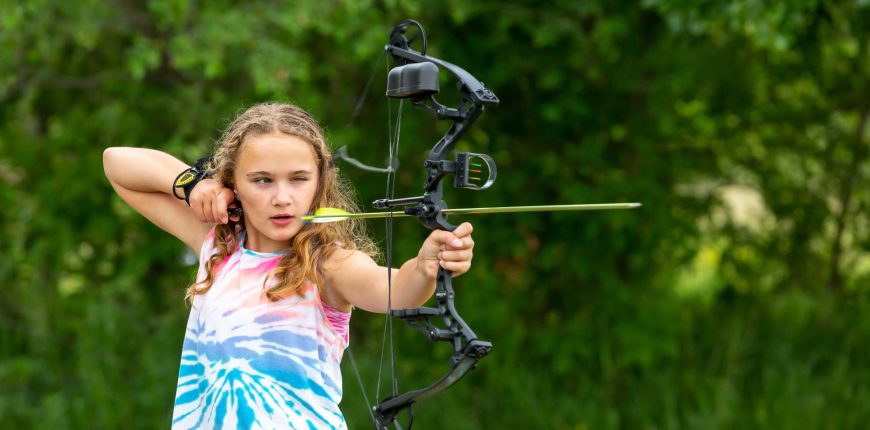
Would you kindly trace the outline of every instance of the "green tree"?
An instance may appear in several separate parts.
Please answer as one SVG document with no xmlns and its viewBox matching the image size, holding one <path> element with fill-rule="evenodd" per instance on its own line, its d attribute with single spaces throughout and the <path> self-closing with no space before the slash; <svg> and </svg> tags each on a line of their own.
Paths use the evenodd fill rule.
<svg viewBox="0 0 870 430">
<path fill-rule="evenodd" d="M 501 176 L 485 193 L 447 192 L 451 207 L 573 202 L 642 201 L 639 211 L 586 214 L 509 215 L 475 218 L 475 268 L 457 280 L 459 312 L 495 349 L 463 382 L 415 407 L 415 421 L 420 428 L 860 428 L 868 419 L 868 291 L 868 80 L 870 76 L 870 5 L 865 1 L 703 1 L 585 2 L 397 1 L 197 2 L 181 0 L 53 2 L 0 0 L 0 251 L 0 421 L 13 428 L 159 428 L 168 425 L 186 314 L 182 291 L 194 274 L 182 245 L 150 225 L 115 198 L 102 175 L 100 152 L 109 145 L 156 147 L 191 161 L 208 152 L 215 137 L 240 108 L 264 99 L 293 100 L 322 120 L 335 147 L 348 145 L 354 156 L 373 164 L 385 162 L 388 111 L 380 62 L 366 106 L 350 128 L 352 111 L 394 23 L 411 16 L 427 27 L 430 53 L 469 70 L 498 94 L 502 104 L 486 111 L 461 147 L 494 156 Z M 418 195 L 423 175 L 416 168 L 445 128 L 424 112 L 405 109 L 397 195 Z M 397 324 L 400 388 L 410 389 L 431 381 L 447 370 L 447 352 Z M 351 341 L 371 398 L 377 375 L 383 318 L 356 313 Z M 367 416 L 351 367 L 345 368 L 345 411 L 352 428 L 366 428 Z M 364 203 L 384 195 L 384 178 L 342 165 Z M 426 232 L 412 221 L 397 221 L 395 253 L 403 258 L 413 254 Z M 444 81 L 442 98 L 450 101 L 451 84 Z M 379 238 L 384 224 L 371 224 Z"/>
</svg>

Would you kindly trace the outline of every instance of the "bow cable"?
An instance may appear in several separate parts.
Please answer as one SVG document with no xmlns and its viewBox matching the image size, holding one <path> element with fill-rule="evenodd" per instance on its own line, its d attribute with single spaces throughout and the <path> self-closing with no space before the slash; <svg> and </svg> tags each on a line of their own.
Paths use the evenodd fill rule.
<svg viewBox="0 0 870 430">
<path fill-rule="evenodd" d="M 393 134 L 392 117 L 392 103 L 389 99 L 387 105 L 388 147 L 389 163 L 386 169 L 367 165 L 356 159 L 349 156 L 347 146 L 342 146 L 333 152 L 333 157 L 347 162 L 356 167 L 366 171 L 381 173 L 387 173 L 386 192 L 387 198 L 393 198 L 395 194 L 395 174 L 398 163 L 397 156 L 399 140 L 402 105 L 402 101 L 400 100 L 395 138 Z M 392 330 L 391 304 L 392 252 L 392 216 L 386 216 L 386 257 L 388 296 L 387 310 L 377 376 L 376 391 L 376 399 L 380 397 L 380 386 L 382 379 L 382 375 L 386 341 L 388 334 L 390 338 L 391 372 L 393 381 L 391 390 L 394 396 L 398 393 L 397 380 L 395 375 L 396 369 Z M 364 89 L 356 104 L 347 127 L 353 126 L 361 111 L 374 78 L 378 72 L 378 68 L 386 54 L 385 49 L 378 58 Z M 376 419 L 357 365 L 349 344 L 347 349 L 356 378 L 372 423 L 375 428 L 381 429 L 382 427 Z M 390 69 L 389 64 L 386 64 L 386 71 Z"/>
</svg>

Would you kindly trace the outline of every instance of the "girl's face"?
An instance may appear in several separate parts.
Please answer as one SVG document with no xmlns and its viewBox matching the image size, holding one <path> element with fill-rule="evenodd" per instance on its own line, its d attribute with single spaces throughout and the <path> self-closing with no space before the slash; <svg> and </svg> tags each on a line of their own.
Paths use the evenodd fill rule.
<svg viewBox="0 0 870 430">
<path fill-rule="evenodd" d="M 269 134 L 247 137 L 241 146 L 233 176 L 236 194 L 243 207 L 247 241 L 246 248 L 258 252 L 271 252 L 287 249 L 292 239 L 304 225 L 301 216 L 309 212 L 319 183 L 319 173 L 314 155 L 309 143 L 297 137 L 277 132 Z"/>
</svg>

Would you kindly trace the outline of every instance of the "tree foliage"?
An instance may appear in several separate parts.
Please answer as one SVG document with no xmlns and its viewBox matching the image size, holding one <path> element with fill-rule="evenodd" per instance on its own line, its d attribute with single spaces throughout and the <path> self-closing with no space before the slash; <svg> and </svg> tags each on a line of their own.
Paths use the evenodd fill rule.
<svg viewBox="0 0 870 430">
<path fill-rule="evenodd" d="M 864 316 L 870 307 L 870 192 L 870 125 L 870 4 L 861 0 L 575 2 L 393 1 L 198 2 L 186 0 L 50 2 L 0 0 L 0 232 L 0 421 L 13 428 L 161 428 L 169 423 L 186 313 L 182 292 L 194 274 L 182 245 L 141 218 L 114 196 L 101 171 L 101 149 L 119 145 L 155 147 L 192 162 L 207 151 L 236 112 L 254 102 L 273 99 L 294 101 L 321 119 L 335 148 L 346 144 L 356 157 L 372 164 L 385 162 L 389 106 L 383 98 L 385 62 L 375 66 L 392 24 L 411 16 L 427 27 L 430 53 L 471 71 L 499 96 L 502 104 L 486 111 L 461 148 L 493 155 L 501 174 L 494 188 L 481 193 L 447 192 L 452 207 L 640 200 L 640 211 L 585 214 L 506 215 L 475 219 L 475 268 L 457 281 L 459 309 L 479 335 L 496 345 L 478 369 L 448 391 L 415 407 L 415 420 L 420 428 L 860 428 L 870 417 L 869 321 Z M 422 156 L 445 130 L 426 113 L 405 109 L 397 195 L 419 195 Z M 397 324 L 400 386 L 406 390 L 429 382 L 447 370 L 447 353 Z M 371 398 L 377 374 L 383 319 L 356 312 L 351 341 Z M 350 366 L 346 367 L 344 409 L 352 428 L 367 428 L 367 415 Z M 396 258 L 413 256 L 426 232 L 412 221 L 396 225 Z M 384 195 L 384 178 L 344 166 L 364 203 Z M 374 68 L 376 76 L 363 111 L 352 120 L 352 110 Z M 450 82 L 444 81 L 442 97 L 450 101 Z M 382 223 L 371 227 L 381 239 Z"/>
</svg>

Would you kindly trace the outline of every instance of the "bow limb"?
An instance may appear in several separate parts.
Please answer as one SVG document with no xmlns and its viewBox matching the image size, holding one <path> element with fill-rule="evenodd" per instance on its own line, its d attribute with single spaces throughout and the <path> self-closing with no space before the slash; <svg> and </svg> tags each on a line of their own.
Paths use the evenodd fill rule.
<svg viewBox="0 0 870 430">
<path fill-rule="evenodd" d="M 387 398 L 373 408 L 379 425 L 384 428 L 395 420 L 396 415 L 403 410 L 408 408 L 418 401 L 426 399 L 450 387 L 476 366 L 477 361 L 487 355 L 493 346 L 490 342 L 477 339 L 476 335 L 459 315 L 455 308 L 454 301 L 455 294 L 452 285 L 452 274 L 448 271 L 440 267 L 436 279 L 435 295 L 437 308 L 426 307 L 395 310 L 390 311 L 393 317 L 405 320 L 410 326 L 424 333 L 433 341 L 444 341 L 452 343 L 454 350 L 451 360 L 451 370 L 439 380 L 427 387 Z M 446 328 L 439 328 L 431 320 L 440 316 Z"/>
</svg>

